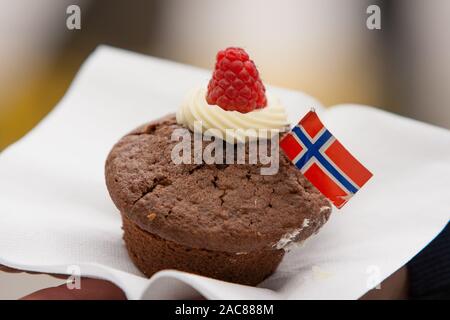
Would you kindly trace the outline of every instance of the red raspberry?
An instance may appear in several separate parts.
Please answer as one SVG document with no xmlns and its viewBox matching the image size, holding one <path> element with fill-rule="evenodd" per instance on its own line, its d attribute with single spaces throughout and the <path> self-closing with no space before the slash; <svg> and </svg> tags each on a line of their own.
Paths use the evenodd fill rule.
<svg viewBox="0 0 450 320">
<path fill-rule="evenodd" d="M 212 78 L 209 83 L 206 98 L 208 104 L 213 105 L 218 105 L 223 109 L 229 111 L 238 111 L 242 113 L 246 113 L 267 106 L 267 100 L 265 94 L 265 88 L 261 80 L 257 69 L 253 61 L 249 59 L 248 55 L 242 48 L 230 47 L 217 53 L 215 68 Z"/>
</svg>

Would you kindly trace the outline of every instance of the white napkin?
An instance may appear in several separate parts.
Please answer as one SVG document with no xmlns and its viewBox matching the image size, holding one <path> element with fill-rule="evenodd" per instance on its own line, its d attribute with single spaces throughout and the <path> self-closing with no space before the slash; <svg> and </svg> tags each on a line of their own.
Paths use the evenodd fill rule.
<svg viewBox="0 0 450 320">
<path fill-rule="evenodd" d="M 335 298 L 356 299 L 402 266 L 431 241 L 449 220 L 450 198 L 450 135 L 448 131 L 367 107 L 355 106 L 338 106 L 325 111 L 316 100 L 298 92 L 272 88 L 288 109 L 290 120 L 294 123 L 312 106 L 316 106 L 325 125 L 373 172 L 374 176 L 341 211 L 334 210 L 330 220 L 317 235 L 298 248 L 287 254 L 275 274 L 256 288 L 233 284 L 176 271 L 162 271 L 149 280 L 143 277 L 130 261 L 123 243 L 120 216 L 109 197 L 104 183 L 104 161 L 111 147 L 122 135 L 141 124 L 175 110 L 189 88 L 208 81 L 211 72 L 188 66 L 101 46 L 85 63 L 65 97 L 51 113 L 25 137 L 0 154 L 0 264 L 24 270 L 68 274 L 79 271 L 82 275 L 107 279 L 121 287 L 130 299 L 171 298 L 190 298 L 199 295 L 212 299 L 270 299 L 330 299 Z"/>
</svg>

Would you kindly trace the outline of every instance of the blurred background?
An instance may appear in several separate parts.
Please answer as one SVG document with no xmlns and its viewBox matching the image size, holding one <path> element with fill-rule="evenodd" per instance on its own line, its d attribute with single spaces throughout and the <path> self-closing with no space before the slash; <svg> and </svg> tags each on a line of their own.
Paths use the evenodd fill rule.
<svg viewBox="0 0 450 320">
<path fill-rule="evenodd" d="M 450 0 L 394 0 L 390 1 L 358 0 L 137 0 L 130 1 L 59 0 L 0 0 L 0 150 L 21 137 L 51 110 L 63 95 L 83 61 L 101 43 L 211 69 L 217 49 L 232 45 L 245 47 L 257 63 L 264 79 L 267 83 L 300 90 L 314 96 L 327 106 L 351 102 L 372 105 L 450 129 L 450 92 L 447 88 L 450 81 Z M 66 9 L 71 4 L 77 4 L 81 9 L 81 30 L 68 30 L 66 26 Z M 381 30 L 370 30 L 366 27 L 367 7 L 376 3 L 381 9 Z"/>
<path fill-rule="evenodd" d="M 343 103 L 360 103 L 374 106 L 450 129 L 450 18 L 450 0 L 370 0 L 131 0 L 78 0 L 0 0 L 0 151 L 17 140 L 37 124 L 61 99 L 83 61 L 101 43 L 211 69 L 217 50 L 231 45 L 244 47 L 256 62 L 266 83 L 303 91 L 315 97 L 327 106 Z M 66 9 L 71 3 L 81 7 L 81 30 L 68 30 L 66 26 Z M 381 30 L 370 30 L 366 27 L 367 7 L 376 3 L 381 9 Z M 9 297 L 18 296 L 33 288 L 12 286 L 16 293 L 1 291 Z M 8 276 L 9 282 L 17 283 L 15 279 Z"/>
</svg>

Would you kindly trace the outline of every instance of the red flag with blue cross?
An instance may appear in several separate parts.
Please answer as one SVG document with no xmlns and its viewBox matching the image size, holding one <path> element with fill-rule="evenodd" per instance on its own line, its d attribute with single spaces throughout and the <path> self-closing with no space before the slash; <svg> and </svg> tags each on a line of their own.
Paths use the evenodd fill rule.
<svg viewBox="0 0 450 320">
<path fill-rule="evenodd" d="M 295 127 L 280 140 L 280 147 L 291 161 L 314 186 L 338 208 L 340 208 L 372 177 L 372 173 L 363 166 L 328 130 L 322 123 L 314 111 L 310 111 L 300 121 Z"/>
</svg>

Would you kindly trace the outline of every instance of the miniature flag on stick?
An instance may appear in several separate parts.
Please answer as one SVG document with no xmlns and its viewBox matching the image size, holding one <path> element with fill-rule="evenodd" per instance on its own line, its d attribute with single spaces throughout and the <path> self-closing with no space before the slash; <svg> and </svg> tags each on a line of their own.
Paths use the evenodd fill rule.
<svg viewBox="0 0 450 320">
<path fill-rule="evenodd" d="M 294 128 L 281 139 L 280 146 L 287 156 L 292 162 L 314 186 L 338 208 L 340 208 L 372 177 L 372 173 L 365 168 L 362 164 L 347 151 L 344 147 L 324 126 L 314 111 L 310 111 Z"/>
</svg>

